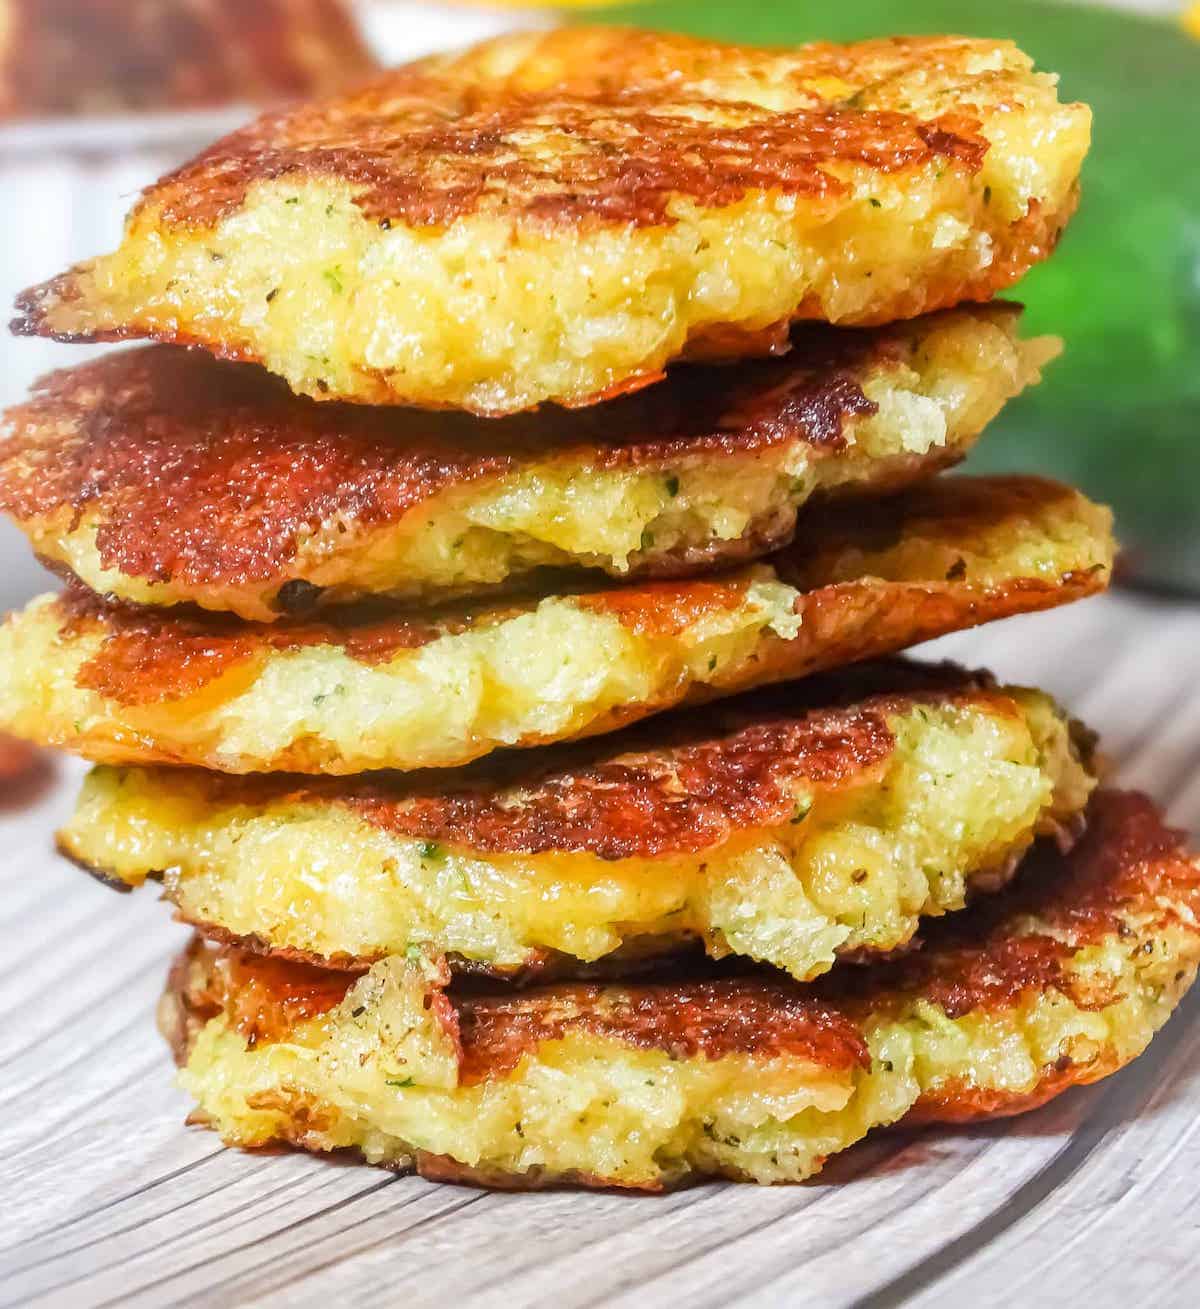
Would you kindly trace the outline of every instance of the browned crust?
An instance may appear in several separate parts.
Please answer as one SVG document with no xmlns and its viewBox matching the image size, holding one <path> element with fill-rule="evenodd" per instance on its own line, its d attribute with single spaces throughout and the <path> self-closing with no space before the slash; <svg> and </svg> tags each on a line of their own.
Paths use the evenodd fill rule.
<svg viewBox="0 0 1200 1309">
<path fill-rule="evenodd" d="M 692 981 L 630 987 L 573 984 L 514 996 L 464 997 L 457 1002 L 463 1055 L 460 1077 L 464 1085 L 507 1076 L 530 1050 L 578 1031 L 642 1048 L 663 1050 L 676 1060 L 720 1058 L 746 1054 L 764 1062 L 786 1056 L 803 1058 L 831 1071 L 870 1067 L 870 1058 L 863 1035 L 837 1011 L 814 1001 L 804 989 L 785 982 L 741 978 L 718 981 Z"/>
<path fill-rule="evenodd" d="M 850 188 L 837 175 L 838 166 L 861 165 L 883 176 L 910 173 L 933 166 L 974 176 L 989 146 L 969 101 L 969 58 L 995 45 L 952 38 L 910 38 L 848 46 L 814 45 L 795 52 L 785 84 L 799 107 L 781 112 L 739 100 L 706 98 L 704 80 L 738 68 L 769 70 L 778 60 L 773 53 L 645 32 L 569 30 L 544 36 L 517 64 L 497 71 L 486 44 L 457 58 L 427 60 L 399 68 L 342 96 L 269 114 L 222 140 L 151 189 L 140 208 L 155 208 L 169 226 L 206 228 L 237 209 L 255 183 L 283 178 L 343 180 L 354 185 L 356 206 L 372 221 L 443 227 L 469 214 L 487 210 L 547 225 L 592 223 L 650 225 L 670 222 L 670 198 L 682 195 L 705 207 L 729 206 L 751 190 L 770 190 L 819 202 L 844 197 Z M 929 118 L 825 98 L 810 87 L 817 79 L 834 78 L 868 89 L 873 79 L 902 78 L 917 69 L 934 70 L 945 81 L 947 112 Z M 569 139 L 572 148 L 539 151 L 521 147 L 529 136 Z M 705 122 L 705 109 L 720 109 L 720 124 Z"/>
<path fill-rule="evenodd" d="M 1188 855 L 1181 834 L 1167 827 L 1152 802 L 1141 794 L 1106 791 L 1093 797 L 1088 835 L 1068 856 L 1048 847 L 1030 862 L 1016 886 L 936 925 L 924 950 L 894 963 L 837 970 L 815 987 L 775 981 L 761 975 L 725 976 L 710 964 L 694 976 L 637 986 L 555 985 L 518 993 L 498 991 L 480 995 L 443 995 L 446 1030 L 459 1035 L 463 1083 L 505 1076 L 538 1044 L 578 1031 L 669 1052 L 673 1057 L 714 1059 L 736 1053 L 767 1061 L 781 1054 L 798 1054 L 832 1070 L 865 1066 L 864 1022 L 926 1001 L 955 1018 L 978 1009 L 1007 1010 L 1028 993 L 1059 990 L 1083 1007 L 1100 1009 L 1119 997 L 1088 992 L 1063 969 L 1072 952 L 1116 937 L 1132 954 L 1145 951 L 1165 924 L 1191 935 L 1194 944 L 1178 964 L 1181 982 L 1200 953 L 1200 862 Z M 207 948 L 196 941 L 173 973 L 168 991 L 191 1021 L 173 1030 L 195 1033 L 195 1021 L 223 1011 L 263 1039 L 277 1038 L 312 1007 L 315 994 L 328 1009 L 345 994 L 350 978 L 297 965 L 266 967 L 258 959 Z M 1091 1063 L 1079 1064 L 1064 1056 L 1042 1070 L 1037 1086 L 1015 1095 L 980 1089 L 964 1079 L 929 1089 L 912 1112 L 911 1121 L 958 1121 L 1025 1111 L 1074 1086 L 1114 1072 L 1119 1062 L 1116 1052 L 1103 1049 Z M 477 1177 L 430 1162 L 437 1175 L 491 1183 L 491 1177 Z M 1025 927 L 1032 915 L 1041 929 L 1030 936 Z M 277 1022 L 264 1036 L 265 1021 Z"/>
<path fill-rule="evenodd" d="M 805 989 L 756 977 L 713 981 L 704 979 L 630 986 L 572 983 L 515 992 L 434 997 L 446 1004 L 442 1022 L 461 1042 L 460 1078 L 463 1084 L 504 1077 L 536 1046 L 576 1031 L 620 1041 L 639 1048 L 663 1050 L 676 1059 L 715 1059 L 742 1053 L 766 1060 L 786 1055 L 798 1056 L 834 1070 L 870 1066 L 863 1036 L 833 1009 L 811 999 Z M 200 1017 L 222 1013 L 250 1045 L 282 1039 L 299 1023 L 328 1012 L 342 1001 L 355 979 L 350 975 L 229 948 L 212 950 L 197 937 L 189 948 L 186 967 L 172 976 L 170 987 L 183 991 L 186 1009 Z"/>
<path fill-rule="evenodd" d="M 813 327 L 798 333 L 792 354 L 743 369 L 687 368 L 658 386 L 590 411 L 553 410 L 493 420 L 405 409 L 314 402 L 291 394 L 284 384 L 253 366 L 230 367 L 202 352 L 150 347 L 115 354 L 41 379 L 30 400 L 9 410 L 0 451 L 0 509 L 25 526 L 61 519 L 75 527 L 85 514 L 98 520 L 96 546 L 103 566 L 140 579 L 196 588 L 253 584 L 304 585 L 295 559 L 303 537 L 335 522 L 351 534 L 396 523 L 442 494 L 550 461 L 596 469 L 631 467 L 676 470 L 690 462 L 728 459 L 774 445 L 804 443 L 817 456 L 832 457 L 845 447 L 845 427 L 876 410 L 859 385 L 870 370 L 899 365 L 912 331 L 843 332 Z M 792 517 L 762 535 L 748 555 L 769 549 L 792 530 Z M 910 460 L 888 470 L 893 482 L 913 480 L 931 461 Z M 661 562 L 662 568 L 695 566 L 694 558 Z M 308 585 L 305 600 L 319 602 L 315 588 Z"/>
<path fill-rule="evenodd" d="M 894 660 L 728 701 L 701 714 L 683 713 L 600 740 L 549 748 L 534 755 L 525 751 L 500 752 L 454 773 L 432 771 L 341 779 L 257 775 L 238 777 L 195 771 L 189 779 L 213 805 L 339 805 L 379 828 L 400 836 L 492 854 L 580 852 L 611 860 L 699 852 L 724 843 L 735 831 L 786 824 L 795 815 L 796 797 L 810 788 L 835 789 L 878 776 L 886 767 L 895 743 L 888 720 L 918 705 L 979 704 L 996 713 L 1017 715 L 1016 705 L 983 676 L 949 666 L 921 666 Z"/>
<path fill-rule="evenodd" d="M 160 108 L 191 108 L 245 100 L 262 101 L 322 93 L 377 69 L 342 0 L 177 0 L 135 5 L 126 0 L 7 0 L 8 34 L 0 53 L 0 118 L 112 112 Z"/>
</svg>

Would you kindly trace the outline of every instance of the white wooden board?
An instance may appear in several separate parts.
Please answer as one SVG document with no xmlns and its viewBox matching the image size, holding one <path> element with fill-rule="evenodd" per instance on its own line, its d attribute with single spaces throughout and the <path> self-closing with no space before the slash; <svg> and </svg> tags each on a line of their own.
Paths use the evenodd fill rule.
<svg viewBox="0 0 1200 1309">
<path fill-rule="evenodd" d="M 153 1026 L 153 1008 L 169 956 L 185 936 L 150 892 L 119 898 L 52 856 L 49 835 L 69 805 L 81 768 L 66 761 L 35 807 L 0 815 L 0 1289 L 0 1304 L 83 1306 L 520 1306 L 669 1305 L 707 1306 L 1088 1305 L 1090 1309 L 1195 1306 L 1200 1266 L 1200 991 L 1186 1004 L 1139 1064 L 1098 1087 L 1070 1094 L 1035 1115 L 983 1128 L 878 1137 L 837 1161 L 814 1184 L 774 1190 L 714 1183 L 662 1198 L 563 1192 L 527 1196 L 487 1194 L 289 1154 L 249 1155 L 223 1150 L 211 1133 L 182 1126 L 187 1107 Z M 957 637 L 932 649 L 1053 689 L 1103 734 L 1123 781 L 1155 791 L 1179 825 L 1200 829 L 1200 609 L 1117 596 Z"/>
</svg>

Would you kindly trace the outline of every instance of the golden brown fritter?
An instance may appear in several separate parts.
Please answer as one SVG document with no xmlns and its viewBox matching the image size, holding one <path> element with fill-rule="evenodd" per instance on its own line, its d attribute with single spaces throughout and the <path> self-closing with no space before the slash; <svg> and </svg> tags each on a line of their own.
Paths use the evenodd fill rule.
<svg viewBox="0 0 1200 1309">
<path fill-rule="evenodd" d="M 184 1069 L 180 1081 L 199 1103 L 199 1116 L 232 1144 L 255 1146 L 282 1140 L 315 1152 L 350 1147 L 373 1162 L 439 1179 L 525 1187 L 558 1182 L 655 1190 L 703 1173 L 768 1183 L 801 1180 L 871 1129 L 897 1121 L 957 1121 L 1024 1111 L 1072 1086 L 1098 1081 L 1138 1056 L 1192 984 L 1200 957 L 1200 866 L 1144 796 L 1109 791 L 1093 798 L 1088 833 L 1068 856 L 1041 849 L 1012 888 L 936 925 L 923 950 L 899 963 L 839 969 L 813 988 L 764 977 L 686 975 L 639 985 L 560 985 L 523 992 L 445 993 L 445 969 L 421 956 L 388 958 L 360 978 L 195 944 L 176 965 L 160 1010 L 160 1023 Z"/>
<path fill-rule="evenodd" d="M 943 478 L 884 501 L 829 506 L 803 515 L 798 541 L 763 564 L 704 580 L 655 582 L 402 614 L 335 613 L 327 620 L 248 625 L 227 617 L 104 605 L 84 593 L 42 597 L 0 627 L 0 727 L 103 763 L 184 763 L 226 772 L 281 771 L 345 774 L 375 769 L 459 766 L 504 746 L 531 746 L 606 732 L 655 712 L 897 651 L 954 630 L 1079 599 L 1106 587 L 1113 559 L 1109 514 L 1070 489 L 1032 477 Z"/>
<path fill-rule="evenodd" d="M 588 404 L 647 384 L 681 355 L 729 358 L 778 351 L 793 319 L 875 325 L 994 295 L 1051 252 L 1076 202 L 1078 172 L 1089 142 L 1090 114 L 1084 106 L 1058 103 L 1054 81 L 1010 43 L 937 36 L 769 51 L 630 30 L 575 28 L 514 36 L 396 70 L 351 94 L 260 118 L 150 189 L 131 213 L 121 248 L 24 294 L 16 329 L 71 340 L 153 339 L 202 345 L 225 358 L 260 362 L 312 397 L 509 413 L 547 401 Z"/>
<path fill-rule="evenodd" d="M 586 413 L 545 412 L 501 422 L 411 410 L 319 405 L 297 398 L 264 372 L 161 346 L 117 355 L 45 379 L 31 401 L 8 412 L 8 437 L 0 443 L 0 509 L 15 518 L 42 557 L 99 592 L 150 605 L 188 602 L 258 620 L 375 594 L 417 600 L 490 589 L 547 565 L 614 574 L 676 575 L 760 555 L 788 540 L 799 508 L 814 492 L 856 494 L 901 486 L 959 460 L 1004 402 L 1034 380 L 1057 346 L 1049 340 L 1019 342 L 1015 307 L 990 305 L 860 334 L 808 329 L 789 358 L 748 369 L 682 370 L 661 386 Z"/>
<path fill-rule="evenodd" d="M 343 0 L 82 0 L 0 0 L 0 118 L 53 116 L 204 107 L 246 101 L 260 102 L 327 93 L 350 79 L 365 76 L 379 67 L 364 45 Z"/>
<path fill-rule="evenodd" d="M 183 917 L 223 937 L 351 968 L 415 948 L 454 955 L 474 971 L 509 973 L 661 953 L 698 937 L 713 955 L 739 954 L 772 963 L 802 980 L 826 971 L 841 954 L 895 949 L 911 940 L 921 917 L 960 910 L 969 891 L 1000 886 L 1036 835 L 1052 833 L 1069 843 L 1094 783 L 1089 744 L 1046 696 L 943 669 L 894 662 L 755 695 L 575 747 L 495 756 L 466 770 L 317 781 L 266 775 L 246 779 L 181 769 L 95 769 L 59 842 L 64 853 L 121 887 L 159 875 Z"/>
</svg>

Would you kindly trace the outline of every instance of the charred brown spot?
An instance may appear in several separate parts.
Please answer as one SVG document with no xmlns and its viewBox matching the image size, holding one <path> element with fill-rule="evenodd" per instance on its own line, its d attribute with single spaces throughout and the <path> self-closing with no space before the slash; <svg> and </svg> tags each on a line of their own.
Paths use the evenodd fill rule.
<svg viewBox="0 0 1200 1309">
<path fill-rule="evenodd" d="M 282 586 L 277 594 L 276 605 L 283 614 L 294 616 L 309 614 L 319 604 L 322 588 L 300 579 L 293 579 Z"/>
</svg>

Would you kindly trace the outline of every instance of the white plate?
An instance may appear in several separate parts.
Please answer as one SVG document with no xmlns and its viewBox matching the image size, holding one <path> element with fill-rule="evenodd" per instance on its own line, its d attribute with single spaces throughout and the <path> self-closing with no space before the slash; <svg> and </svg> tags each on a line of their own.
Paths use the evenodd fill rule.
<svg viewBox="0 0 1200 1309">
<path fill-rule="evenodd" d="M 702 1306 L 1087 1305 L 1089 1309 L 1182 1309 L 1196 1304 L 1200 1159 L 1195 1103 L 1200 1094 L 1200 991 L 1186 1003 L 1140 1062 L 1104 1084 L 1067 1095 L 1035 1114 L 988 1127 L 878 1137 L 833 1163 L 815 1184 L 774 1190 L 716 1183 L 662 1198 L 580 1193 L 488 1194 L 297 1155 L 226 1152 L 209 1132 L 183 1127 L 187 1100 L 171 1086 L 171 1063 L 153 1028 L 153 1007 L 171 953 L 185 936 L 148 891 L 121 899 L 50 855 L 50 830 L 68 807 L 80 768 L 70 765 L 35 810 L 0 818 L 0 1068 L 0 1239 L 4 1302 L 23 1305 L 228 1306 L 239 1305 L 420 1306 Z M 1115 596 L 939 642 L 935 652 L 991 665 L 1002 677 L 1044 684 L 1103 733 L 1124 782 L 1156 791 L 1177 823 L 1196 829 L 1200 816 L 1200 610 Z"/>
</svg>

